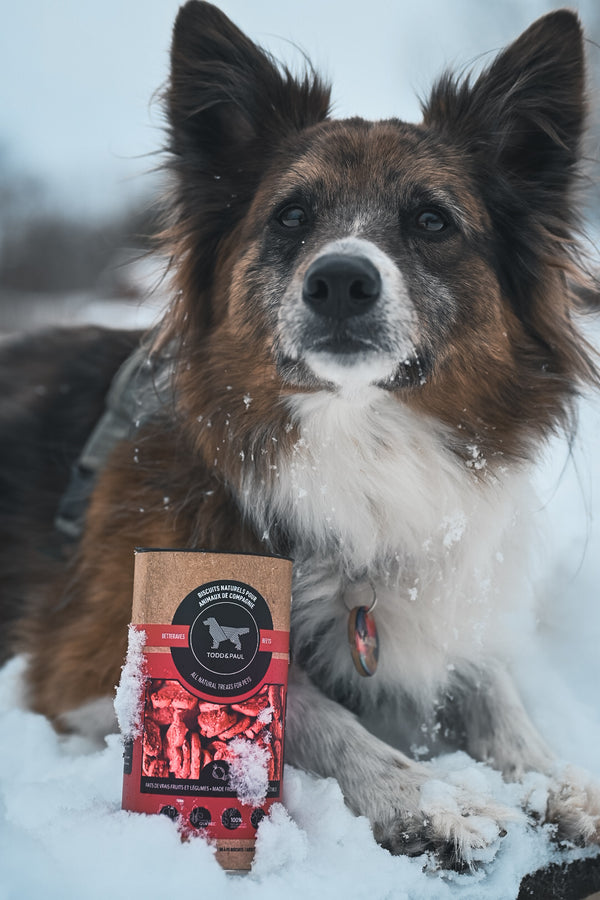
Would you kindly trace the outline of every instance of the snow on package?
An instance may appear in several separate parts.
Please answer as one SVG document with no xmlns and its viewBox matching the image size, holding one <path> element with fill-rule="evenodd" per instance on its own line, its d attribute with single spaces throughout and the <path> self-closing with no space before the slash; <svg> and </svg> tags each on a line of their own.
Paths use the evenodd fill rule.
<svg viewBox="0 0 600 900">
<path fill-rule="evenodd" d="M 125 739 L 125 756 L 122 807 L 131 811 L 165 814 L 176 820 L 184 833 L 202 833 L 216 843 L 218 860 L 225 868 L 248 869 L 252 862 L 257 826 L 280 795 L 283 769 L 283 739 L 289 652 L 289 628 L 292 561 L 278 557 L 179 550 L 137 549 L 136 553 L 130 647 L 117 698 L 117 711 Z"/>
</svg>

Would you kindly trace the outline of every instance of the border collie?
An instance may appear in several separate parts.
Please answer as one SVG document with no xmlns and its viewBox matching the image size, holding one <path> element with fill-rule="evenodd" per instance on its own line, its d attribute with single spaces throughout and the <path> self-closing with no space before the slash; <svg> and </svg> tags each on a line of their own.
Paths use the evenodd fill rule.
<svg viewBox="0 0 600 900">
<path fill-rule="evenodd" d="M 29 704 L 62 728 L 105 728 L 102 698 L 113 696 L 126 650 L 135 545 L 276 553 L 295 559 L 286 761 L 339 782 L 350 809 L 370 819 L 377 840 L 394 853 L 430 849 L 459 866 L 502 834 L 506 811 L 453 787 L 446 802 L 420 790 L 435 774 L 435 763 L 410 758 L 416 735 L 428 732 L 431 755 L 456 746 L 515 780 L 532 770 L 551 776 L 546 816 L 561 838 L 584 843 L 600 841 L 600 789 L 562 773 L 521 703 L 509 672 L 511 614 L 533 604 L 525 570 L 531 497 L 528 474 L 549 434 L 571 425 L 578 388 L 597 381 L 596 363 L 574 320 L 581 273 L 574 238 L 580 219 L 575 197 L 585 115 L 583 37 L 576 14 L 555 10 L 536 22 L 475 77 L 442 76 L 424 105 L 422 123 L 329 118 L 329 89 L 311 69 L 299 78 L 272 60 L 211 4 L 191 0 L 177 14 L 165 100 L 168 119 L 169 212 L 161 239 L 171 259 L 172 301 L 159 327 L 130 355 L 140 336 L 94 330 L 59 332 L 7 344 L 2 355 L 1 547 L 4 582 L 3 615 L 13 637 L 8 651 L 26 653 Z M 354 606 L 373 607 L 380 642 L 378 671 L 367 678 L 348 647 L 348 617 Z M 52 521 L 72 463 L 79 458 L 80 495 L 88 495 L 80 536 L 69 543 L 56 537 Z"/>
</svg>

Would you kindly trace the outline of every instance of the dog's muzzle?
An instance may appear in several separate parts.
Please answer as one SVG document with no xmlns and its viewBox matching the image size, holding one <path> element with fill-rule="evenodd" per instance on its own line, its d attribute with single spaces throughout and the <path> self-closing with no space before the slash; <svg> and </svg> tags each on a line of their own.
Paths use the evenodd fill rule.
<svg viewBox="0 0 600 900">
<path fill-rule="evenodd" d="M 304 374 L 311 385 L 314 379 L 354 389 L 358 386 L 387 384 L 414 354 L 414 339 L 417 324 L 415 310 L 398 264 L 374 242 L 353 236 L 349 236 L 331 242 L 297 271 L 284 295 L 280 306 L 277 338 L 278 364 L 282 373 L 295 383 L 302 382 Z"/>
</svg>

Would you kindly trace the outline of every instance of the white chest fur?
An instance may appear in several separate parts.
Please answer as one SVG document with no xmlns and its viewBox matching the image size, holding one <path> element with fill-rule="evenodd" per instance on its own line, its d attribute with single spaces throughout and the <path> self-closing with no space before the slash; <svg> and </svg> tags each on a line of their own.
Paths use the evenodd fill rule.
<svg viewBox="0 0 600 900">
<path fill-rule="evenodd" d="M 291 453 L 279 458 L 276 475 L 262 504 L 253 508 L 260 527 L 267 530 L 272 520 L 284 521 L 294 541 L 296 562 L 294 605 L 295 628 L 312 641 L 324 620 L 339 620 L 340 659 L 333 667 L 346 669 L 345 623 L 351 598 L 341 596 L 348 579 L 375 581 L 378 595 L 377 619 L 382 645 L 378 685 L 400 678 L 410 691 L 428 690 L 442 679 L 452 660 L 477 660 L 501 635 L 496 614 L 517 598 L 521 603 L 524 586 L 516 583 L 522 570 L 523 522 L 517 511 L 528 494 L 523 476 L 492 469 L 473 447 L 473 459 L 466 463 L 449 450 L 443 426 L 416 414 L 379 388 L 369 388 L 351 397 L 324 391 L 292 398 L 289 402 L 291 418 L 297 426 L 300 436 Z"/>
</svg>

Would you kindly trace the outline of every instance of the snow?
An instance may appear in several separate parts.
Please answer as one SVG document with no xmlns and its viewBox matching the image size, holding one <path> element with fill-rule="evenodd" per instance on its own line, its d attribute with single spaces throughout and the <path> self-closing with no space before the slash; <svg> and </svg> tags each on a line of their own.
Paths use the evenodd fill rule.
<svg viewBox="0 0 600 900">
<path fill-rule="evenodd" d="M 139 735 L 142 724 L 143 703 L 145 680 L 145 660 L 143 651 L 146 641 L 146 632 L 130 625 L 128 632 L 128 648 L 125 664 L 122 669 L 121 678 L 116 693 L 114 704 L 120 731 L 123 736 L 135 738 Z"/>
<path fill-rule="evenodd" d="M 204 896 L 238 885 L 241 877 L 246 900 L 304 899 L 310 896 L 344 897 L 353 900 L 445 900 L 460 896 L 466 900 L 507 900 L 515 896 L 522 874 L 552 858 L 546 832 L 529 830 L 520 817 L 506 824 L 507 834 L 499 843 L 496 859 L 470 874 L 440 873 L 430 860 L 423 872 L 423 860 L 392 857 L 374 842 L 366 819 L 355 818 L 345 807 L 337 784 L 286 767 L 285 807 L 278 803 L 259 829 L 256 859 L 251 875 L 226 875 L 213 858 L 212 850 L 200 839 L 182 844 L 175 825 L 164 817 L 148 817 L 120 811 L 121 744 L 119 736 L 110 736 L 105 750 L 86 752 L 79 739 L 58 737 L 42 717 L 23 711 L 15 701 L 23 662 L 16 660 L 5 666 L 0 679 L 0 718 L 3 738 L 0 744 L 0 897 L 4 900 L 27 900 L 41 895 L 46 900 L 120 900 L 135 893 L 148 899 L 187 896 L 194 885 L 201 886 Z M 499 775 L 458 752 L 441 761 L 446 780 L 431 783 L 424 801 L 466 785 L 511 807 L 529 792 L 544 795 L 543 777 L 529 775 L 524 785 L 504 785 Z"/>
<path fill-rule="evenodd" d="M 255 741 L 251 741 L 241 737 L 237 737 L 229 743 L 229 747 L 235 756 L 229 761 L 229 782 L 231 789 L 235 791 L 242 804 L 256 807 L 261 805 L 267 796 L 268 786 L 268 768 L 269 752 L 267 748 L 259 746 Z"/>
<path fill-rule="evenodd" d="M 436 759 L 436 776 L 426 785 L 421 802 L 437 809 L 442 798 L 447 808 L 459 808 L 462 790 L 506 809 L 505 836 L 497 835 L 490 820 L 491 849 L 474 852 L 474 871 L 460 874 L 437 869 L 434 859 L 392 857 L 375 843 L 366 819 L 354 817 L 345 806 L 337 782 L 285 767 L 283 800 L 259 826 L 256 858 L 250 875 L 226 874 L 215 861 L 212 849 L 199 838 L 183 844 L 171 820 L 121 811 L 122 738 L 112 734 L 101 749 L 77 737 L 58 736 L 45 719 L 26 710 L 21 693 L 24 660 L 16 658 L 0 669 L 0 900 L 82 900 L 123 900 L 135 892 L 148 900 L 190 895 L 191 888 L 201 885 L 203 896 L 242 886 L 246 900 L 292 900 L 314 896 L 363 900 L 510 900 L 517 895 L 520 880 L 527 873 L 558 857 L 548 828 L 531 828 L 521 810 L 540 811 L 545 807 L 549 782 L 545 776 L 532 772 L 519 784 L 505 784 L 498 773 L 458 752 Z M 600 569 L 600 398 L 590 396 L 582 400 L 578 435 L 571 448 L 564 439 L 555 439 L 535 476 L 540 497 L 540 522 L 547 520 L 543 554 L 535 581 L 545 601 L 535 642 L 529 642 L 514 672 L 532 717 L 561 760 L 600 775 L 600 653 L 600 606 L 597 602 Z M 143 635 L 134 634 L 117 704 L 118 716 L 126 733 L 136 725 L 137 672 Z M 265 790 L 262 761 L 253 760 L 245 787 L 249 795 Z M 460 538 L 461 522 L 447 522 L 450 541 Z M 572 848 L 561 855 L 563 860 L 596 852 Z"/>
</svg>

